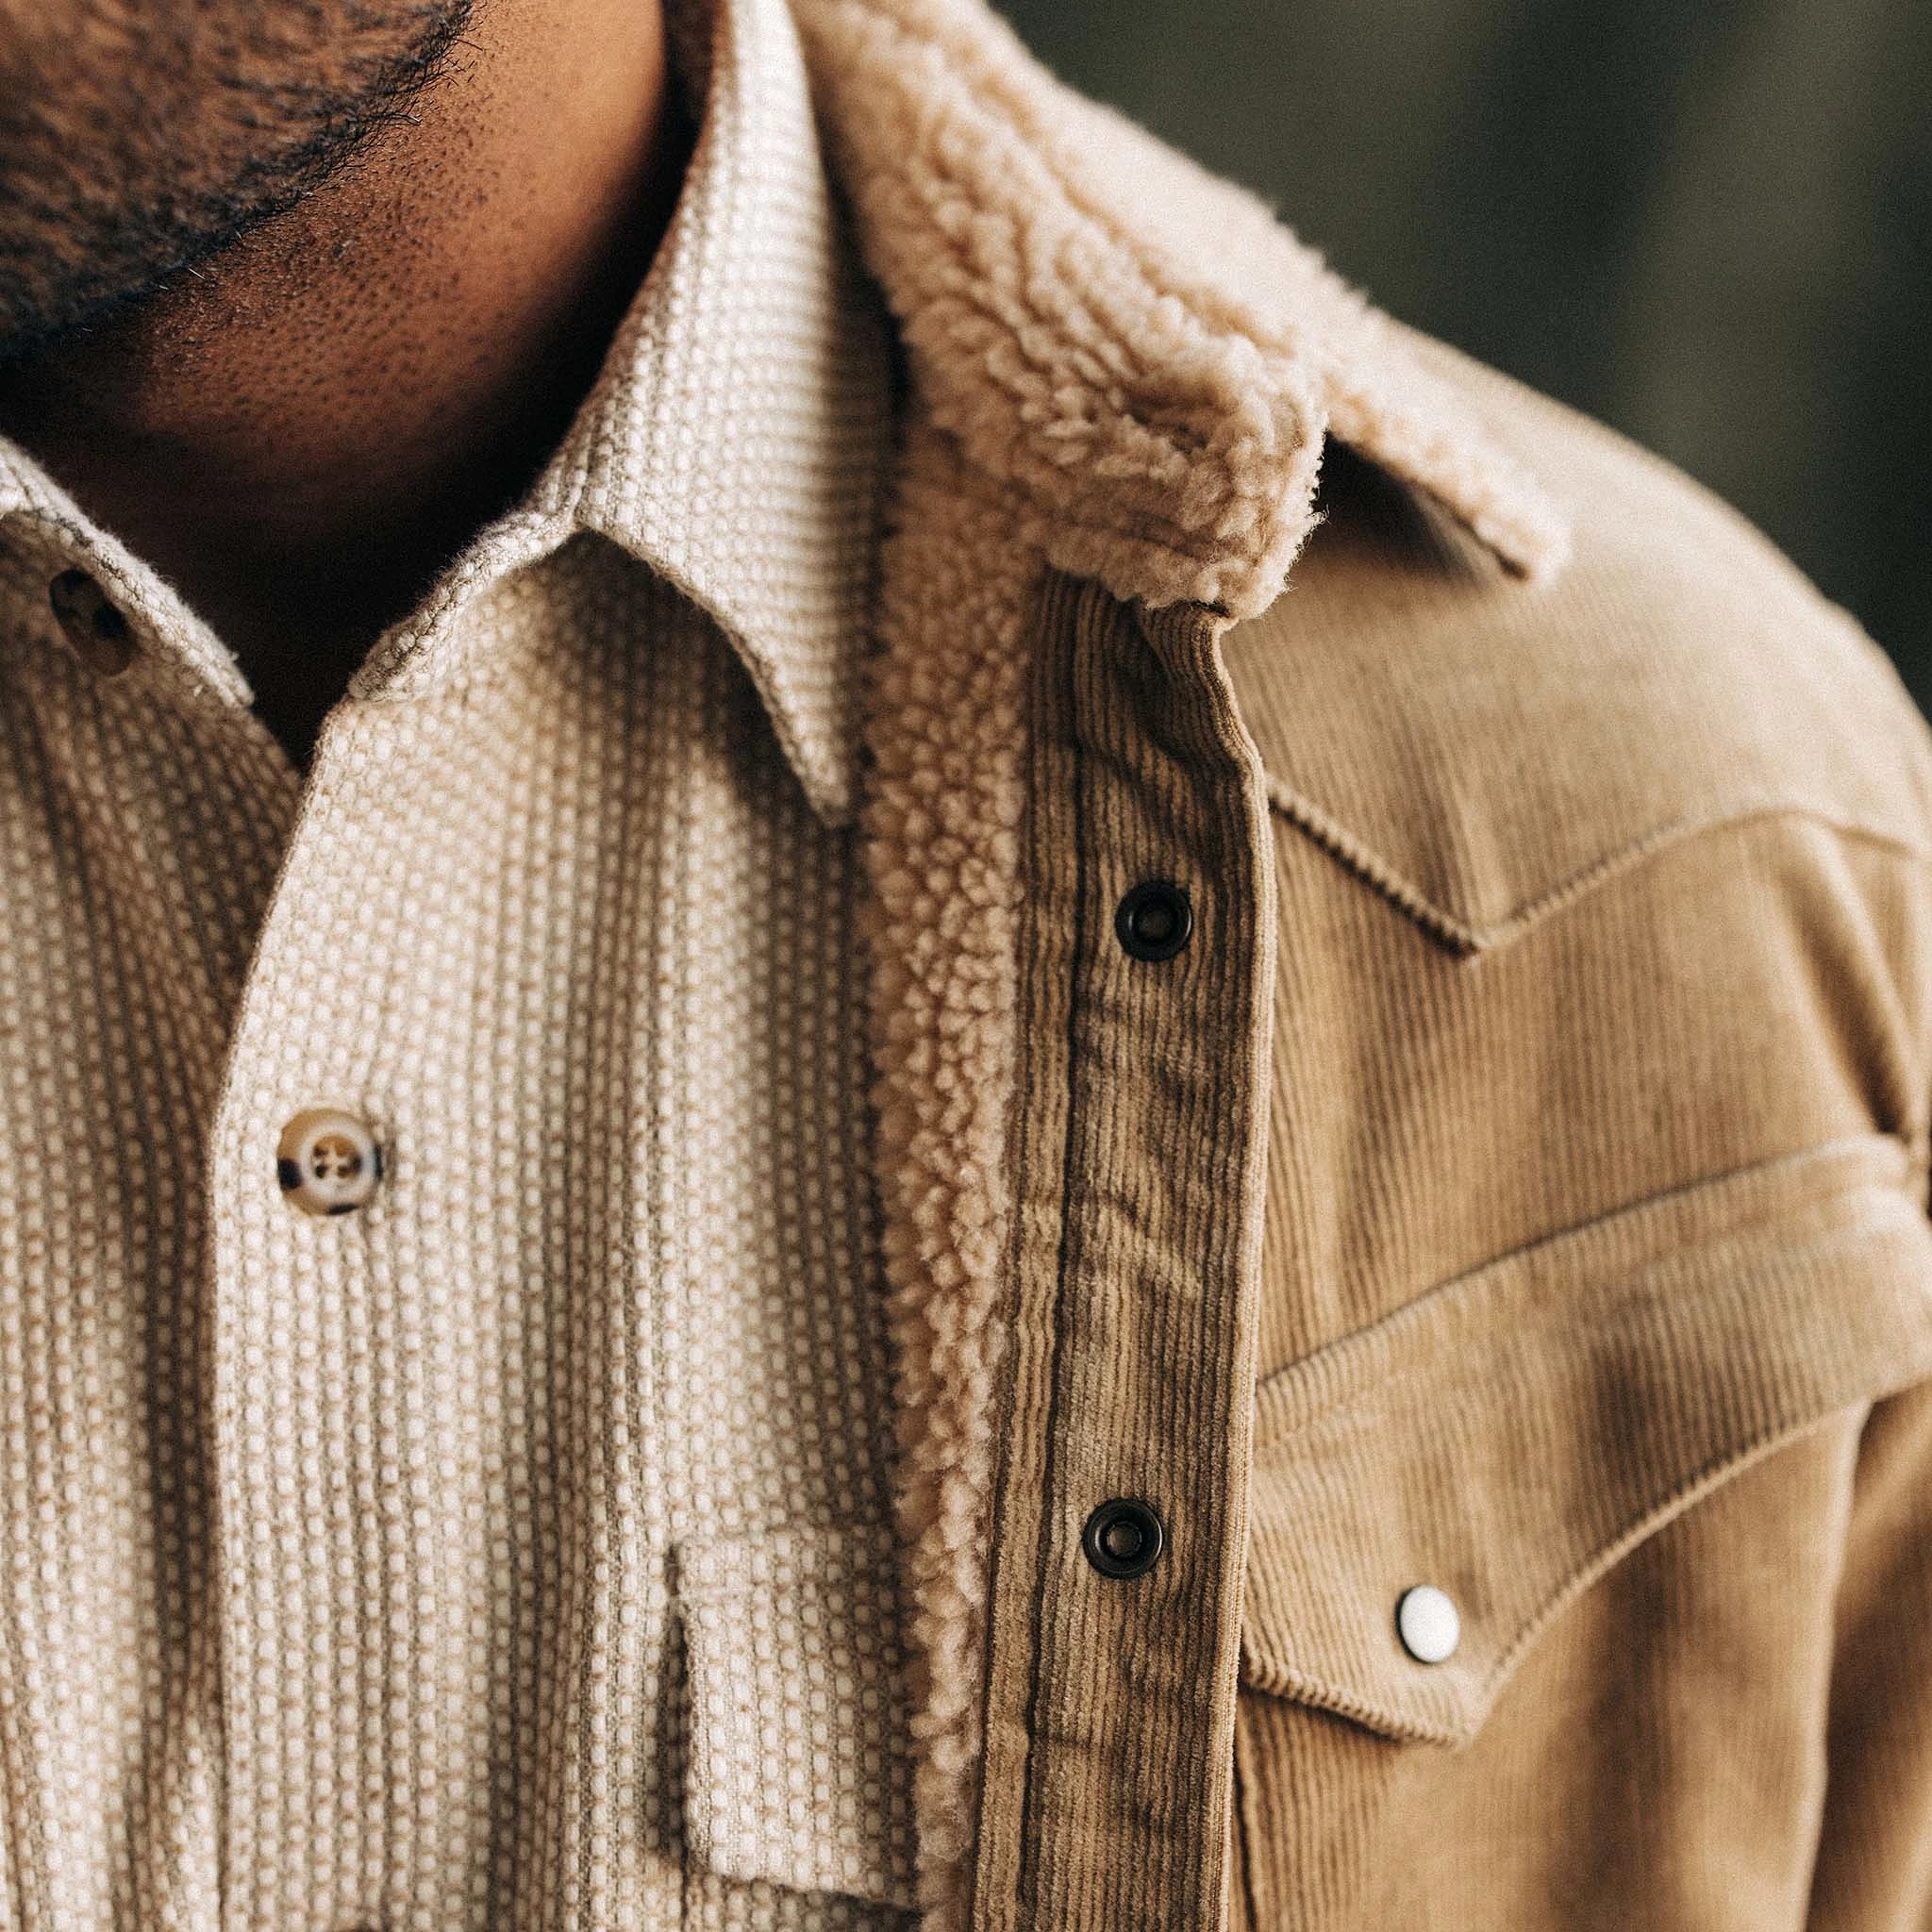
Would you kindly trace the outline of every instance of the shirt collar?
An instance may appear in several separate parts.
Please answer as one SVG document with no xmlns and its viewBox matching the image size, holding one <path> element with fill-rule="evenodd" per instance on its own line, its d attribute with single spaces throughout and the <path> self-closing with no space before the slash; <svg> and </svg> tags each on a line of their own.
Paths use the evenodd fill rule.
<svg viewBox="0 0 1932 1932">
<path fill-rule="evenodd" d="M 673 581 L 713 616 L 736 645 L 807 794 L 824 817 L 841 823 L 855 810 L 860 731 L 859 685 L 892 427 L 887 313 L 844 235 L 822 160 L 800 40 L 786 0 L 714 0 L 705 113 L 685 187 L 658 255 L 551 475 L 570 491 L 576 526 L 599 531 Z"/>
<path fill-rule="evenodd" d="M 709 48 L 696 48 L 683 77 L 705 100 L 697 142 L 668 232 L 565 439 L 519 507 L 478 538 L 418 610 L 380 639 L 351 681 L 355 696 L 404 696 L 430 687 L 465 657 L 461 613 L 476 591 L 587 530 L 602 534 L 675 584 L 715 619 L 739 654 L 809 802 L 830 823 L 848 823 L 856 807 L 860 734 L 859 688 L 891 432 L 891 386 L 887 319 L 844 235 L 822 162 L 800 43 L 786 0 L 712 0 Z M 23 519 L 86 564 L 202 681 L 239 702 L 248 691 L 234 658 L 150 569 L 86 518 L 32 458 L 0 437 L 0 521 Z"/>
<path fill-rule="evenodd" d="M 1524 468 L 1453 354 L 1399 329 L 1341 281 L 1254 195 L 1210 176 L 1124 118 L 1066 90 L 1028 55 L 987 0 L 792 0 L 834 173 L 906 348 L 909 408 L 953 437 L 959 457 L 1001 494 L 1017 536 L 1058 570 L 1154 608 L 1191 600 L 1243 619 L 1269 608 L 1311 526 L 1319 456 L 1329 435 L 1446 506 L 1504 564 L 1535 582 L 1559 572 L 1570 542 L 1572 511 Z"/>
</svg>

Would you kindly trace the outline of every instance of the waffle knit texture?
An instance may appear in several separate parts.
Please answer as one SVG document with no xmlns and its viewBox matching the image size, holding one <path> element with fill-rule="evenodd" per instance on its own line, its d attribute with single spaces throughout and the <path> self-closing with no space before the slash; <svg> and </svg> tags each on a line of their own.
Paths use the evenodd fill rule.
<svg viewBox="0 0 1932 1932">
<path fill-rule="evenodd" d="M 0 1083 L 12 1159 L 0 1198 L 0 1926 L 54 1928 L 889 1927 L 907 1922 L 912 1861 L 906 1669 L 891 1521 L 891 1404 L 875 1209 L 867 1159 L 854 802 L 858 683 L 891 406 L 882 320 L 846 252 L 819 160 L 798 42 L 782 0 L 721 5 L 699 144 L 671 233 L 569 437 L 524 505 L 476 541 L 418 613 L 374 647 L 301 782 L 256 718 L 225 646 L 18 453 L 8 455 L 0 702 Z M 375 1128 L 387 1171 L 359 1215 L 316 1221 L 280 1197 L 274 1157 L 282 1122 L 308 1105 L 347 1107 Z M 137 632 L 136 667 L 106 682 L 76 662 L 51 619 L 48 579 L 75 565 L 95 574 Z"/>
</svg>

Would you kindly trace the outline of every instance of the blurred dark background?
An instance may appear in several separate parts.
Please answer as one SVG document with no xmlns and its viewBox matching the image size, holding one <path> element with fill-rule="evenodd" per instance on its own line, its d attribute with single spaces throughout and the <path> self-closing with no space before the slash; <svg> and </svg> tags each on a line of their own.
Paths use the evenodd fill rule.
<svg viewBox="0 0 1932 1932">
<path fill-rule="evenodd" d="M 1668 457 L 1746 511 L 1891 652 L 1923 707 L 1932 708 L 1932 5 L 1924 0 L 999 0 L 1027 42 L 1066 80 L 1124 109 L 1208 165 L 1256 190 L 1379 306 L 1605 420 Z"/>
</svg>

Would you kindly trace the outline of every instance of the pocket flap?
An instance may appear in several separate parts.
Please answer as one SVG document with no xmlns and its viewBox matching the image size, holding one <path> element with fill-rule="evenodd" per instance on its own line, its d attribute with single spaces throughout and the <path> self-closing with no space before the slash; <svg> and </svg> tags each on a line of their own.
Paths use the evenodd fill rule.
<svg viewBox="0 0 1932 1932">
<path fill-rule="evenodd" d="M 794 1530 L 686 1543 L 678 1551 L 678 1591 L 685 1636 L 690 1707 L 685 1796 L 687 1839 L 692 1855 L 727 1877 L 770 1882 L 794 1890 L 838 1892 L 909 1909 L 915 1905 L 910 1752 L 894 1546 L 889 1534 Z"/>
<path fill-rule="evenodd" d="M 1557 1611 L 1628 1550 L 1747 1461 L 1838 1409 L 1874 1400 L 1932 1373 L 1932 1235 L 1899 1143 L 1872 1136 L 1684 1189 L 1544 1241 L 1433 1291 L 1384 1321 L 1268 1378 L 1258 1392 L 1242 1652 L 1244 1681 L 1345 1715 L 1391 1736 L 1461 1743 L 1475 1733 L 1527 1648 Z M 1445 1591 L 1460 1614 L 1459 1639 L 1442 1662 L 1420 1662 L 1399 1638 L 1395 1607 L 1420 1584 Z"/>
</svg>

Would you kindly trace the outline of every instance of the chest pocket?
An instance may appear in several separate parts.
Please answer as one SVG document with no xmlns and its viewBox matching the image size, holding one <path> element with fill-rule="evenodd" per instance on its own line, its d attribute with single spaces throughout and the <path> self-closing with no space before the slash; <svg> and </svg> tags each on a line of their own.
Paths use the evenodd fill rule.
<svg viewBox="0 0 1932 1932">
<path fill-rule="evenodd" d="M 910 1747 L 894 1545 L 885 1532 L 796 1530 L 686 1542 L 678 1552 L 678 1592 L 685 1635 L 690 1713 L 685 1782 L 686 1832 L 691 1856 L 729 1878 L 771 1883 L 795 1891 L 841 1893 L 909 1910 L 915 1904 Z"/>
<path fill-rule="evenodd" d="M 1241 1667 L 1247 1685 L 1341 1714 L 1387 1736 L 1458 1744 L 1472 1739 L 1550 1620 L 1622 1556 L 1748 1463 L 1836 1411 L 1879 1398 L 1932 1373 L 1932 1235 L 1899 1143 L 1872 1135 L 1676 1191 L 1511 1254 L 1427 1293 L 1381 1323 L 1271 1376 L 1259 1389 Z M 1397 1607 L 1418 1585 L 1445 1593 L 1460 1617 L 1455 1630 L 1430 1594 Z"/>
</svg>

